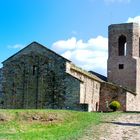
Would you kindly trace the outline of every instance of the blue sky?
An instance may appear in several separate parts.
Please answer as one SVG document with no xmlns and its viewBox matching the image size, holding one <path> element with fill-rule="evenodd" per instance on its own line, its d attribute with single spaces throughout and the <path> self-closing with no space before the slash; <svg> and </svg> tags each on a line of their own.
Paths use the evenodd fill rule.
<svg viewBox="0 0 140 140">
<path fill-rule="evenodd" d="M 36 41 L 44 45 L 71 60 L 76 64 L 81 67 L 88 70 L 92 70 L 106 75 L 107 44 L 108 25 L 115 23 L 119 23 L 131 21 L 140 21 L 140 0 L 0 0 L 0 63 L 6 59 L 19 50 L 29 44 L 33 41 Z"/>
</svg>

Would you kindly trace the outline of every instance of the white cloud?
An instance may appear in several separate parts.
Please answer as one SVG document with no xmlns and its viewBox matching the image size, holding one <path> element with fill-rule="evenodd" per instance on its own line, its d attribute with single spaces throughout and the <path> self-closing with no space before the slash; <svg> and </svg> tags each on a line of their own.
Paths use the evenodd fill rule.
<svg viewBox="0 0 140 140">
<path fill-rule="evenodd" d="M 59 52 L 60 51 L 64 51 L 68 49 L 70 50 L 75 48 L 76 40 L 75 36 L 74 38 L 73 36 L 72 38 L 65 41 L 66 40 L 60 40 L 54 43 L 53 42 L 52 49 L 54 49 L 54 50 Z"/>
<path fill-rule="evenodd" d="M 136 16 L 136 17 L 131 18 L 133 17 L 129 17 L 127 21 L 128 23 L 133 22 L 139 23 L 140 26 L 140 16 Z"/>
<path fill-rule="evenodd" d="M 128 3 L 132 0 L 103 0 L 107 3 Z"/>
<path fill-rule="evenodd" d="M 20 44 L 17 44 L 13 45 L 8 45 L 8 48 L 11 49 L 21 49 L 25 47 L 25 45 Z"/>
<path fill-rule="evenodd" d="M 85 42 L 82 40 L 78 40 L 74 37 L 71 38 L 66 40 L 61 40 L 54 43 L 53 42 L 52 49 L 66 58 L 70 60 L 77 65 L 83 68 L 84 69 L 88 70 L 92 70 L 103 74 L 106 74 L 107 61 L 107 57 L 108 51 L 107 52 L 108 44 L 108 39 L 102 36 L 98 36 L 95 38 L 91 38 L 86 42 Z"/>
</svg>

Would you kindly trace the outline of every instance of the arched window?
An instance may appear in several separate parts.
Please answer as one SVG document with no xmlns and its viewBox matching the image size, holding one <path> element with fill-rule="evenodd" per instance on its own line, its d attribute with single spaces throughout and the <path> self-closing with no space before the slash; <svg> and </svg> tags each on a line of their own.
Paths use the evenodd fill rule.
<svg viewBox="0 0 140 140">
<path fill-rule="evenodd" d="M 118 45 L 118 52 L 119 56 L 126 56 L 127 50 L 127 46 L 126 37 L 123 35 L 122 34 L 119 38 L 118 43 L 119 47 Z"/>
</svg>

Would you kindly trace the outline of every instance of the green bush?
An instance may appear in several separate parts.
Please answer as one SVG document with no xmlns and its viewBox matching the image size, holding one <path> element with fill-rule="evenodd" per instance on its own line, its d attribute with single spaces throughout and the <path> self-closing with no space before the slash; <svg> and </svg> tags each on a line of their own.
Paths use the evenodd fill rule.
<svg viewBox="0 0 140 140">
<path fill-rule="evenodd" d="M 120 102 L 116 101 L 112 101 L 109 106 L 111 110 L 112 109 L 114 111 L 118 110 L 121 106 Z"/>
</svg>

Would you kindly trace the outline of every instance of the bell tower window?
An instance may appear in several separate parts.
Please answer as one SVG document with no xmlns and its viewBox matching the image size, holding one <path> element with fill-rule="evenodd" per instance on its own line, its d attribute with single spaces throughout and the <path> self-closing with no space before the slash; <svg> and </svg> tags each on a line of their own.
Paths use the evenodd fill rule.
<svg viewBox="0 0 140 140">
<path fill-rule="evenodd" d="M 119 64 L 119 69 L 124 69 L 124 64 Z"/>
<path fill-rule="evenodd" d="M 123 35 L 122 34 L 119 38 L 118 43 L 119 47 L 118 45 L 118 55 L 121 56 L 126 56 L 127 50 L 127 46 L 126 37 Z"/>
</svg>

